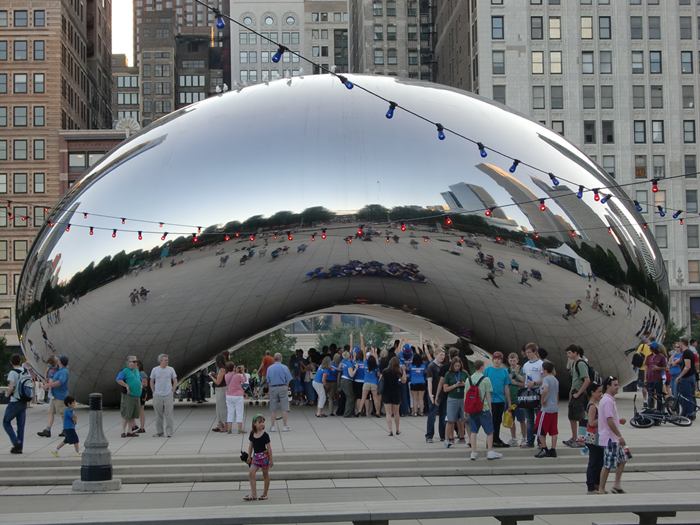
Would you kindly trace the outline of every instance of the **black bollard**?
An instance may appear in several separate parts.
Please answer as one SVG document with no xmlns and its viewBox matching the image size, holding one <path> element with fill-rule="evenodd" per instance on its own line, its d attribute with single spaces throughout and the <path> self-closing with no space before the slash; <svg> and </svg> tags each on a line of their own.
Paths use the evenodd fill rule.
<svg viewBox="0 0 700 525">
<path fill-rule="evenodd" d="M 112 478 L 112 469 L 111 454 L 108 447 L 109 444 L 104 434 L 102 419 L 102 393 L 90 393 L 89 398 L 89 430 L 82 455 L 81 468 L 81 480 L 74 480 L 72 488 L 74 491 L 89 492 L 101 492 L 121 489 L 121 480 Z"/>
</svg>

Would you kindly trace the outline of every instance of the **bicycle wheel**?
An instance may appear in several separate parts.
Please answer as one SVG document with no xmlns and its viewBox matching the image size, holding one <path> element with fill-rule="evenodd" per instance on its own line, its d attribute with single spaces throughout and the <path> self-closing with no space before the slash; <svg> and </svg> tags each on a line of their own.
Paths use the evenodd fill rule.
<svg viewBox="0 0 700 525">
<path fill-rule="evenodd" d="M 640 414 L 636 414 L 630 421 L 631 426 L 638 428 L 650 428 L 655 422 L 650 418 Z"/>
<path fill-rule="evenodd" d="M 670 413 L 668 414 L 677 415 L 679 414 L 679 403 L 677 398 L 673 397 L 668 397 L 665 401 L 665 404 L 666 410 Z"/>
<path fill-rule="evenodd" d="M 688 427 L 692 425 L 692 420 L 686 416 L 678 415 L 672 415 L 667 417 L 667 421 L 675 425 L 683 427 Z"/>
</svg>

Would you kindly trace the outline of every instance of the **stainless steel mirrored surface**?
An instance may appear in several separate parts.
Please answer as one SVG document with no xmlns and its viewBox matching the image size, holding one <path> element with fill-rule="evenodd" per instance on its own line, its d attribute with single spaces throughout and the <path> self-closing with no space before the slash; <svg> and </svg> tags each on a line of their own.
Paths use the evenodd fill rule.
<svg viewBox="0 0 700 525">
<path fill-rule="evenodd" d="M 78 183 L 49 216 L 55 226 L 42 229 L 26 261 L 17 301 L 18 327 L 27 358 L 39 368 L 53 352 L 71 356 L 72 390 L 83 401 L 91 390 L 104 392 L 106 403 L 117 399 L 113 376 L 128 354 L 136 354 L 149 369 L 159 352 L 167 352 L 180 377 L 225 349 L 282 323 L 324 309 L 380 308 L 442 327 L 456 337 L 465 337 L 487 351 L 517 352 L 525 342 L 535 341 L 545 348 L 563 376 L 565 346 L 579 343 L 599 372 L 632 378 L 624 353 L 644 330 L 661 336 L 668 303 L 668 282 L 657 245 L 620 189 L 611 188 L 608 204 L 596 202 L 590 192 L 577 199 L 577 186 L 604 187 L 614 184 L 596 164 L 556 133 L 506 109 L 471 94 L 433 84 L 354 75 L 349 78 L 480 142 L 570 180 L 555 187 L 547 176 L 522 166 L 510 174 L 510 161 L 492 153 L 483 159 L 476 147 L 448 133 L 445 140 L 438 140 L 435 127 L 398 109 L 391 120 L 384 117 L 389 105 L 357 89 L 348 90 L 330 76 L 314 76 L 251 86 L 197 103 L 153 124 L 112 151 Z M 487 279 L 487 265 L 477 262 L 479 250 L 495 266 L 495 284 Z M 583 310 L 565 319 L 565 304 L 581 300 Z M 131 303 L 130 293 L 142 287 L 148 290 L 147 300 Z M 539 198 L 546 198 L 546 211 L 539 211 Z M 483 209 L 505 205 L 488 216 Z"/>
</svg>

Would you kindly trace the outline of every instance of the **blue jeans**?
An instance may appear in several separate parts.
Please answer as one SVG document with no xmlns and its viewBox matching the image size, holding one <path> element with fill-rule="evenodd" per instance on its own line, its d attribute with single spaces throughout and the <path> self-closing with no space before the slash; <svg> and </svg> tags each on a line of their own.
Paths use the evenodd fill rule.
<svg viewBox="0 0 700 525">
<path fill-rule="evenodd" d="M 435 429 L 435 419 L 438 415 L 440 407 L 440 404 L 434 404 L 428 398 L 427 424 L 426 433 L 425 435 L 426 439 L 431 439 L 434 437 Z M 438 422 L 439 426 L 439 435 L 444 436 L 445 421 L 444 416 L 439 418 Z"/>
<path fill-rule="evenodd" d="M 678 382 L 678 393 L 684 397 L 679 399 L 681 408 L 681 414 L 690 418 L 694 419 L 696 415 L 696 403 L 694 395 L 695 394 L 696 384 L 695 378 L 692 376 L 686 379 L 684 378 Z"/>
<path fill-rule="evenodd" d="M 307 400 L 309 403 L 316 402 L 317 396 L 315 390 L 314 390 L 312 382 L 304 382 L 303 384 L 305 393 Z"/>
<path fill-rule="evenodd" d="M 674 375 L 671 375 L 671 384 L 670 382 L 672 396 L 677 398 L 678 392 L 678 385 L 676 382 L 677 377 L 678 379 L 678 374 Z"/>
<path fill-rule="evenodd" d="M 6 408 L 3 419 L 3 426 L 13 445 L 20 448 L 23 446 L 25 422 L 26 418 L 26 410 L 27 406 L 25 402 L 19 401 L 9 402 Z M 15 418 L 17 421 L 17 431 L 16 433 L 11 423 Z"/>
<path fill-rule="evenodd" d="M 535 421 L 536 409 L 525 408 L 524 410 L 527 423 L 527 441 L 528 445 L 533 446 L 535 441 Z"/>
</svg>

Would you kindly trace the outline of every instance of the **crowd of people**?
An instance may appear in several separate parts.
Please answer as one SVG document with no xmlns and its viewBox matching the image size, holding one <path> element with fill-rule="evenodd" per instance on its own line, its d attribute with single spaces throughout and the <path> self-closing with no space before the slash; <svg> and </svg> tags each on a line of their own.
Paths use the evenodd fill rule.
<svg viewBox="0 0 700 525">
<path fill-rule="evenodd" d="M 318 267 L 306 273 L 307 280 L 318 279 L 324 279 L 357 276 L 384 277 L 394 278 L 414 282 L 425 282 L 426 278 L 420 271 L 418 265 L 411 263 L 401 263 L 395 262 L 383 263 L 376 261 L 362 262 L 358 260 L 352 260 L 345 264 L 335 264 L 326 269 L 322 267 Z"/>
</svg>

